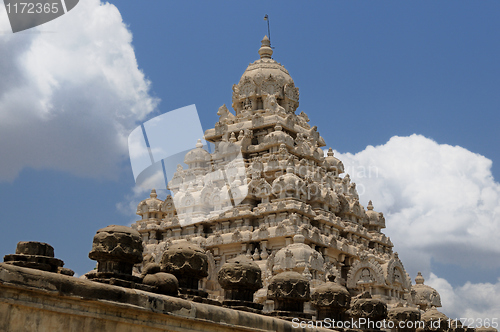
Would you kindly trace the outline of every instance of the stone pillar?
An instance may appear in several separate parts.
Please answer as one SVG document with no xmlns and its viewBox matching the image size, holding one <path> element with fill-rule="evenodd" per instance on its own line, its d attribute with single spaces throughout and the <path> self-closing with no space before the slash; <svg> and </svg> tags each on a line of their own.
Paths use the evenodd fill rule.
<svg viewBox="0 0 500 332">
<path fill-rule="evenodd" d="M 302 274 L 295 272 L 283 272 L 271 278 L 268 288 L 268 298 L 274 300 L 274 310 L 271 314 L 275 316 L 294 318 L 304 318 L 311 319 L 312 315 L 304 313 L 304 302 L 310 301 L 310 288 L 309 281 Z"/>
<path fill-rule="evenodd" d="M 239 256 L 230 260 L 223 265 L 219 271 L 218 276 L 219 283 L 225 292 L 225 299 L 223 304 L 236 309 L 258 312 L 263 309 L 263 304 L 253 303 L 253 296 L 256 291 L 262 287 L 261 269 L 256 263 L 244 256 Z"/>
</svg>

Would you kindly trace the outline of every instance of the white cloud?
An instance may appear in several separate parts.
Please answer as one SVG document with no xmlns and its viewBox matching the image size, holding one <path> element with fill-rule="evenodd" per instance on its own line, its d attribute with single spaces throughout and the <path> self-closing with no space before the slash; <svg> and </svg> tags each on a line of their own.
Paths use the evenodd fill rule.
<svg viewBox="0 0 500 332">
<path fill-rule="evenodd" d="M 468 282 L 462 286 L 454 288 L 446 280 L 431 273 L 429 280 L 426 283 L 437 290 L 440 294 L 443 306 L 442 311 L 452 319 L 459 318 L 481 319 L 482 320 L 496 318 L 499 325 L 500 303 L 500 277 L 497 283 L 474 283 Z M 476 323 L 468 320 L 467 324 Z"/>
<path fill-rule="evenodd" d="M 384 212 L 387 226 L 385 233 L 389 235 L 411 271 L 422 269 L 427 275 L 430 271 L 430 262 L 431 258 L 444 264 L 453 264 L 465 267 L 498 268 L 500 264 L 497 258 L 500 253 L 500 242 L 496 240 L 500 232 L 500 184 L 494 181 L 491 171 L 492 162 L 488 159 L 458 146 L 439 144 L 432 140 L 419 135 L 414 135 L 407 137 L 393 137 L 385 144 L 377 147 L 369 146 L 364 150 L 355 154 L 335 154 L 343 162 L 360 192 L 360 202 L 365 205 L 371 199 L 377 211 Z"/>
<path fill-rule="evenodd" d="M 425 283 L 435 288 L 441 295 L 443 307 L 442 311 L 452 318 L 495 318 L 500 312 L 500 280 L 496 283 L 480 283 L 474 279 L 461 286 L 454 287 L 446 280 L 431 273 L 431 260 L 461 266 L 464 270 L 477 268 L 493 271 L 499 267 L 500 243 L 497 238 L 500 233 L 500 184 L 494 181 L 491 171 L 492 161 L 458 146 L 440 144 L 419 134 L 407 137 L 392 137 L 386 144 L 374 147 L 370 146 L 358 153 L 336 153 L 336 157 L 342 160 L 352 180 L 357 183 L 361 203 L 365 205 L 371 199 L 377 211 L 384 212 L 387 229 L 383 231 L 390 236 L 407 269 L 413 276 L 418 269 L 431 276 Z"/>
<path fill-rule="evenodd" d="M 82 1 L 72 10 L 65 15 L 41 26 L 15 34 L 6 33 L 10 30 L 4 6 L 0 6 L 0 31 L 5 31 L 0 36 L 0 76 L 0 160 L 0 180 L 13 180 L 23 168 L 30 167 L 38 169 L 47 168 L 67 171 L 80 176 L 95 177 L 113 177 L 117 172 L 117 165 L 127 157 L 127 135 L 137 122 L 155 109 L 158 100 L 149 95 L 150 83 L 139 69 L 131 43 L 132 37 L 116 7 L 108 3 L 104 4 L 97 0 Z"/>
</svg>

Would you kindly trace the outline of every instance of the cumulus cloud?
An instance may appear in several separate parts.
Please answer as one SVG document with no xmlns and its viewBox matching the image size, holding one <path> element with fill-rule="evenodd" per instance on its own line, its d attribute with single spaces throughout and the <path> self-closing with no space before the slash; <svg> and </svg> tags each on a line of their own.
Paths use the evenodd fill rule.
<svg viewBox="0 0 500 332">
<path fill-rule="evenodd" d="M 500 184 L 494 181 L 491 171 L 492 162 L 485 157 L 460 147 L 441 144 L 420 135 L 413 135 L 408 137 L 392 137 L 386 144 L 376 147 L 370 146 L 358 153 L 337 153 L 337 157 L 344 162 L 347 171 L 355 182 L 360 193 L 360 202 L 366 205 L 371 198 L 377 211 L 385 212 L 387 228 L 386 232 L 395 244 L 395 248 L 406 260 L 414 271 L 421 269 L 429 273 L 431 258 L 444 264 L 453 264 L 465 267 L 498 268 L 500 263 L 496 258 L 500 253 L 500 242 L 496 241 L 500 230 Z"/>
<path fill-rule="evenodd" d="M 127 136 L 136 123 L 155 109 L 159 100 L 149 95 L 150 83 L 139 69 L 131 43 L 132 37 L 116 7 L 108 3 L 104 4 L 97 0 L 82 1 L 71 11 L 59 18 L 38 27 L 15 34 L 6 33 L 10 28 L 4 6 L 0 6 L 0 30 L 5 32 L 0 36 L 0 49 L 2 53 L 0 60 L 0 152 L 1 159 L 0 180 L 14 180 L 22 169 L 28 167 L 39 169 L 47 168 L 65 171 L 81 176 L 105 178 L 113 177 L 117 172 L 117 165 L 127 157 Z"/>
<path fill-rule="evenodd" d="M 440 294 L 443 306 L 442 311 L 452 319 L 459 318 L 468 318 L 485 320 L 486 318 L 490 319 L 490 324 L 492 318 L 497 318 L 497 324 L 499 319 L 498 315 L 500 312 L 500 277 L 495 284 L 489 283 L 474 283 L 468 282 L 462 286 L 456 287 L 452 287 L 447 280 L 439 277 L 431 273 L 429 280 L 426 283 L 437 290 Z M 477 321 L 467 320 L 467 324 L 476 324 Z"/>
<path fill-rule="evenodd" d="M 435 288 L 441 295 L 444 313 L 453 318 L 495 318 L 500 311 L 500 280 L 496 283 L 479 283 L 476 279 L 454 287 L 445 279 L 431 273 L 431 260 L 446 264 L 453 264 L 469 270 L 476 268 L 493 271 L 499 267 L 500 243 L 497 238 L 500 233 L 500 184 L 494 180 L 491 171 L 492 162 L 485 157 L 460 147 L 441 144 L 420 135 L 412 135 L 408 137 L 392 137 L 386 144 L 374 147 L 370 146 L 358 153 L 335 153 L 343 162 L 347 172 L 356 183 L 360 196 L 360 203 L 365 205 L 372 199 L 376 210 L 385 213 L 387 229 L 383 231 L 390 236 L 407 269 L 413 276 L 419 269 L 431 277 L 425 283 Z"/>
</svg>

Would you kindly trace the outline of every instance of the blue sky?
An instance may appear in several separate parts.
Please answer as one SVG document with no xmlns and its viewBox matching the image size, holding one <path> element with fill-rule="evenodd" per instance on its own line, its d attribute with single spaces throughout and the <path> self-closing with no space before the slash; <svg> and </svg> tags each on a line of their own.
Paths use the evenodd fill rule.
<svg viewBox="0 0 500 332">
<path fill-rule="evenodd" d="M 346 166 L 372 163 L 382 171 L 376 179 L 352 176 L 358 184 L 371 185 L 370 198 L 374 199 L 375 209 L 385 213 L 390 234 L 412 279 L 420 268 L 450 302 L 467 284 L 500 293 L 499 247 L 487 234 L 497 230 L 500 212 L 493 207 L 499 200 L 500 157 L 498 128 L 500 123 L 500 43 L 500 3 L 492 1 L 422 1 L 234 2 L 112 1 L 105 6 L 97 0 L 81 0 L 77 7 L 57 20 L 24 32 L 11 34 L 3 7 L 0 12 L 0 206 L 2 211 L 1 255 L 13 253 L 18 240 L 36 240 L 50 243 L 67 266 L 82 275 L 96 265 L 87 256 L 96 230 L 111 224 L 130 224 L 135 218 L 130 206 L 136 206 L 143 194 L 136 192 L 124 139 L 137 124 L 171 110 L 196 103 L 204 130 L 214 126 L 218 106 L 231 104 L 231 90 L 249 63 L 258 58 L 257 50 L 268 29 L 262 16 L 269 14 L 274 58 L 286 67 L 300 90 L 300 109 L 306 112 L 327 143 L 339 153 Z M 500 309 L 500 303 L 491 303 L 481 311 L 454 306 L 447 312 L 486 315 Z M 406 240 L 414 234 L 425 237 L 426 248 L 420 249 L 417 241 Z M 423 199 L 403 199 L 409 193 L 427 193 Z M 441 245 L 434 234 L 455 235 Z M 453 195 L 462 188 L 464 195 L 447 201 L 447 194 Z M 434 223 L 445 226 L 433 233 L 427 225 Z M 466 256 L 466 251 L 477 253 L 479 263 Z M 469 201 L 477 200 L 477 206 L 464 208 Z M 406 247 L 405 243 L 416 243 L 418 250 Z M 425 216 L 440 216 L 428 221 Z M 423 257 L 414 254 L 423 249 Z M 379 180 L 392 184 L 384 187 Z"/>
</svg>

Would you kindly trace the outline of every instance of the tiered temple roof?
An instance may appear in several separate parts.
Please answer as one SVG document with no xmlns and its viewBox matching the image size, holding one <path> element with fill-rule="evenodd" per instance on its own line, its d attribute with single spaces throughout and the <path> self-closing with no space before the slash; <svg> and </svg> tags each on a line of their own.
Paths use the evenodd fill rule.
<svg viewBox="0 0 500 332">
<path fill-rule="evenodd" d="M 323 285 L 334 275 L 336 283 L 346 287 L 353 296 L 367 292 L 389 304 L 407 303 L 412 306 L 411 281 L 390 240 L 381 230 L 386 227 L 383 214 L 375 211 L 372 202 L 368 202 L 367 209 L 360 203 L 356 185 L 344 171 L 344 165 L 335 156 L 331 148 L 325 153 L 322 148 L 327 145 L 315 126 L 311 126 L 307 114 L 297 111 L 299 104 L 299 91 L 287 70 L 273 59 L 269 39 L 265 37 L 259 50 L 260 59 L 250 64 L 237 84 L 233 85 L 232 104 L 234 114 L 224 105 L 218 109 L 219 120 L 212 129 L 206 130 L 204 139 L 214 144 L 215 150 L 211 153 L 205 150 L 201 141 L 185 157 L 185 166 L 179 165 L 175 174 L 169 183 L 169 188 L 173 195 L 160 202 L 153 191 L 151 197 L 140 203 L 137 212 L 142 218 L 133 227 L 141 233 L 149 260 L 159 261 L 166 248 L 173 243 L 183 240 L 189 241 L 207 250 L 209 258 L 209 274 L 201 286 L 214 297 L 222 296 L 222 290 L 217 282 L 217 274 L 221 266 L 230 259 L 243 254 L 258 264 L 262 271 L 263 288 L 256 293 L 256 301 L 273 306 L 266 296 L 270 278 L 283 271 L 295 271 L 308 278 L 312 289 Z"/>
</svg>

